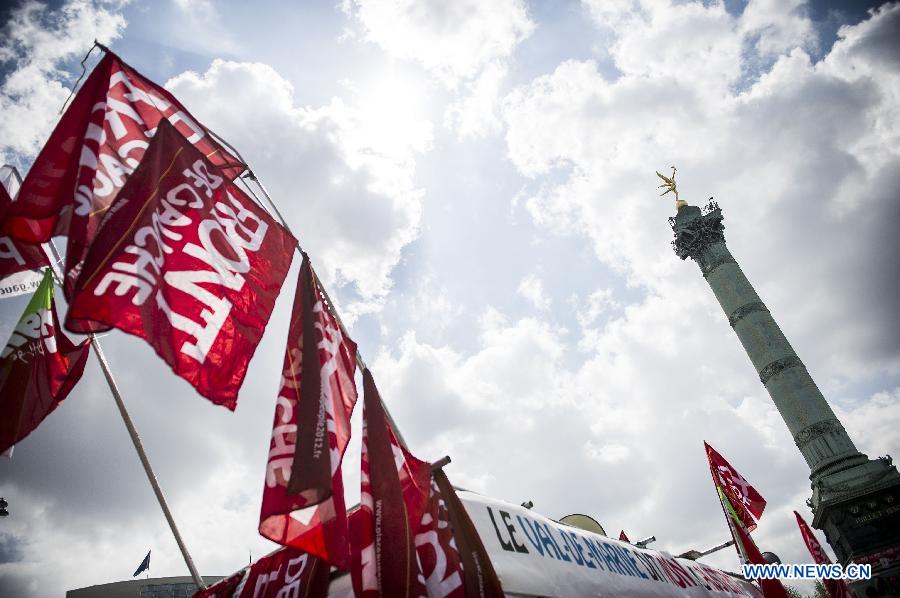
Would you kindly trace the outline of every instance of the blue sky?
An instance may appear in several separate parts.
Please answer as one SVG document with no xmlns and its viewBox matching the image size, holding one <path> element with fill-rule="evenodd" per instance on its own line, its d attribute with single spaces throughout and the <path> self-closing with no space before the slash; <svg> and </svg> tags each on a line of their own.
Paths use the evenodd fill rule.
<svg viewBox="0 0 900 598">
<path fill-rule="evenodd" d="M 202 121 L 240 149 L 272 193 L 325 281 L 413 451 L 423 459 L 454 458 L 447 474 L 459 485 L 517 503 L 529 499 L 550 518 L 581 511 L 632 537 L 657 535 L 659 547 L 675 552 L 718 544 L 728 535 L 704 466 L 703 439 L 724 454 L 770 501 L 756 538 L 788 563 L 808 560 L 790 511 L 806 512 L 807 468 L 694 263 L 678 261 L 669 245 L 672 201 L 658 198 L 654 171 L 677 164 L 682 197 L 698 204 L 713 194 L 724 210 L 728 244 L 859 446 L 872 457 L 900 450 L 900 363 L 896 218 L 900 159 L 900 6 L 833 2 L 569 2 L 419 3 L 414 11 L 403 2 L 261 3 L 173 0 L 153 3 L 73 2 L 11 6 L 0 52 L 0 159 L 26 169 L 53 125 L 87 47 L 97 37 L 148 77 L 166 86 Z M 94 363 L 69 399 L 0 466 L 0 487 L 13 512 L 0 531 L 0 587 L 18 595 L 41 596 L 128 577 L 151 547 L 154 575 L 181 575 L 185 569 Z M 113 332 L 102 340 L 186 540 L 203 575 L 227 574 L 274 547 L 256 533 L 265 459 L 296 271 L 295 263 L 232 415 L 204 401 L 138 340 Z M 353 443 L 346 459 L 347 488 L 358 487 L 358 447 Z M 11 328 L 24 304 L 5 299 L 2 324 Z M 707 562 L 734 570 L 734 553 L 723 551 Z"/>
</svg>

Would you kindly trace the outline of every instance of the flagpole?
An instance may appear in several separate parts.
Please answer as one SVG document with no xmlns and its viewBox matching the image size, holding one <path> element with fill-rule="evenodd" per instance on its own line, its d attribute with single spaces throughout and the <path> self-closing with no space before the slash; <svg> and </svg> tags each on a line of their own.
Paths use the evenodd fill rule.
<svg viewBox="0 0 900 598">
<path fill-rule="evenodd" d="M 92 348 L 99 362 L 109 388 L 150 483 L 186 564 L 195 583 L 201 590 L 207 587 L 198 572 L 178 529 L 140 438 L 124 402 L 107 360 L 97 337 L 92 332 L 89 336 Z M 51 265 L 52 272 L 58 284 L 63 285 L 62 273 L 58 270 L 61 257 L 52 239 L 48 244 L 52 252 L 53 258 Z"/>
<path fill-rule="evenodd" d="M 263 184 L 256 176 L 253 170 L 248 166 L 248 171 L 246 175 L 239 177 L 258 204 L 262 204 L 259 197 L 247 183 L 244 177 L 248 178 L 255 183 L 265 198 L 269 207 L 281 224 L 294 238 L 297 242 L 296 248 L 301 255 L 305 253 L 299 241 Z M 348 337 L 350 336 L 338 312 L 334 303 L 330 298 L 324 286 L 319 284 L 320 289 L 328 305 L 328 309 L 336 319 L 343 334 Z M 399 428 L 380 395 L 379 396 L 382 407 L 399 443 L 404 449 L 410 450 Z M 358 349 L 356 353 L 356 362 L 361 371 L 368 369 Z"/>
<path fill-rule="evenodd" d="M 722 495 L 720 493 L 720 488 L 717 482 L 717 475 L 714 470 L 711 462 L 709 462 L 709 456 L 707 452 L 707 457 L 709 464 L 711 476 L 722 511 L 728 525 L 732 538 L 732 544 L 734 545 L 742 565 L 748 561 L 744 553 L 742 545 L 738 540 L 737 535 L 733 527 L 733 522 L 731 517 L 727 511 L 722 499 Z M 727 543 L 723 547 L 727 547 Z"/>
</svg>

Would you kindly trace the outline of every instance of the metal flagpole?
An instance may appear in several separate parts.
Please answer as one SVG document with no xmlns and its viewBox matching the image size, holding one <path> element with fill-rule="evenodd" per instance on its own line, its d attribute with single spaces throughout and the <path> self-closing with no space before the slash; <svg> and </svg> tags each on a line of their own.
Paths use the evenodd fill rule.
<svg viewBox="0 0 900 598">
<path fill-rule="evenodd" d="M 121 416 L 124 422 L 149 481 L 193 579 L 196 585 L 201 589 L 207 588 L 196 568 L 194 563 L 181 536 L 137 431 L 124 403 L 122 397 L 107 360 L 97 337 L 92 332 L 89 336 L 92 349 L 95 353 Z M 52 239 L 48 244 L 52 251 L 53 259 L 51 266 L 52 272 L 58 283 L 62 286 L 63 282 L 62 272 L 58 270 L 61 257 Z"/>
<path fill-rule="evenodd" d="M 247 183 L 245 177 L 249 179 L 255 183 L 265 198 L 270 210 L 274 214 L 281 224 L 294 238 L 297 242 L 297 249 L 301 256 L 305 253 L 300 243 L 266 189 L 248 164 L 248 172 L 240 178 L 248 192 L 252 195 L 258 204 L 262 204 L 259 197 Z M 330 298 L 324 286 L 319 284 L 320 289 L 328 305 L 329 311 L 333 314 L 339 325 L 343 334 L 348 337 L 350 336 L 338 312 L 334 303 Z M 383 399 L 380 400 L 385 414 L 391 425 L 399 443 L 404 449 L 409 450 L 400 430 L 385 404 Z M 357 348 L 356 357 L 357 365 L 362 370 L 369 369 Z M 244 159 L 238 153 L 239 158 Z"/>
<path fill-rule="evenodd" d="M 117 385 L 98 339 L 94 334 L 89 334 L 92 349 L 97 357 L 111 392 L 152 487 L 186 563 L 192 577 L 200 589 L 206 587 L 197 570 L 177 527 L 136 429 L 123 401 Z M 63 274 L 60 267 L 62 259 L 52 239 L 46 245 L 51 249 L 51 271 L 58 285 L 62 286 L 64 282 Z M 11 173 L 16 177 L 18 185 L 22 185 L 22 177 L 14 166 Z"/>
</svg>

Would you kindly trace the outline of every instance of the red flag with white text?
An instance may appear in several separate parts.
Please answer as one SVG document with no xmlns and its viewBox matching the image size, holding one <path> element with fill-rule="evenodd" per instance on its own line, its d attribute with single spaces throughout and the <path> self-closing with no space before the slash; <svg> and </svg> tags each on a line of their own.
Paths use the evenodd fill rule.
<svg viewBox="0 0 900 598">
<path fill-rule="evenodd" d="M 465 592 L 463 567 L 450 519 L 447 503 L 444 499 L 436 481 L 432 478 L 429 498 L 414 540 L 419 564 L 428 597 L 465 598 Z"/>
<path fill-rule="evenodd" d="M 429 555 L 423 552 L 420 540 L 426 529 L 426 520 L 430 513 L 426 510 L 416 542 L 421 570 L 426 582 L 428 598 L 438 598 L 446 596 L 473 598 L 501 598 L 505 595 L 490 558 L 474 524 L 443 470 L 439 469 L 433 472 L 432 493 L 432 504 L 436 497 L 441 507 L 437 521 L 437 534 L 443 554 L 436 553 L 435 567 L 431 567 Z M 448 542 L 446 531 L 441 533 L 441 523 L 444 517 L 449 524 L 450 538 Z M 462 584 L 458 590 L 450 590 L 456 583 L 456 573 L 460 574 Z"/>
<path fill-rule="evenodd" d="M 53 296 L 52 274 L 47 270 L 39 287 L 35 293 L 0 356 L 0 452 L 4 452 L 31 433 L 48 415 L 60 405 L 81 377 L 89 353 L 89 341 L 76 345 L 69 340 L 59 327 Z"/>
<path fill-rule="evenodd" d="M 763 565 L 768 564 L 748 531 L 744 526 L 731 499 L 725 493 L 721 487 L 718 494 L 728 514 L 730 527 L 737 547 L 740 553 L 747 556 L 747 563 Z M 777 579 L 759 579 L 758 582 L 765 598 L 790 598 L 781 582 Z"/>
<path fill-rule="evenodd" d="M 796 519 L 805 543 L 816 564 L 831 564 L 831 561 L 816 538 L 812 530 L 798 512 L 794 511 Z M 855 598 L 855 594 L 844 580 L 840 579 L 823 579 L 823 583 L 831 598 Z"/>
<path fill-rule="evenodd" d="M 116 328 L 146 340 L 175 373 L 190 382 L 201 395 L 232 410 L 251 358 L 262 335 L 290 265 L 295 239 L 249 198 L 166 120 L 162 120 L 144 159 L 125 184 L 112 208 L 106 212 L 101 229 L 77 278 L 66 319 L 66 328 L 75 332 Z"/>
<path fill-rule="evenodd" d="M 231 181 L 245 169 L 243 162 L 220 143 L 166 90 L 145 78 L 113 53 L 107 51 L 75 96 L 27 174 L 14 207 L 3 221 L 5 232 L 18 239 L 35 243 L 47 241 L 53 235 L 68 234 L 65 291 L 68 299 L 90 246 L 100 227 L 103 217 L 146 152 L 160 122 L 166 121 L 175 127 L 213 164 Z"/>
<path fill-rule="evenodd" d="M 419 573 L 414 536 L 420 525 L 429 495 L 430 483 L 430 465 L 417 459 L 401 446 L 387 419 L 371 373 L 363 370 L 364 397 L 360 508 L 351 516 L 351 534 L 353 545 L 352 583 L 357 598 L 420 596 L 425 594 L 425 587 Z"/>
<path fill-rule="evenodd" d="M 27 243 L 0 233 L 0 299 L 35 291 L 40 283 L 42 276 L 40 269 L 49 266 L 49 262 L 45 253 L 40 245 Z M 12 193 L 7 187 L 7 180 L 2 180 L 0 186 L 0 223 L 13 204 Z M 12 173 L 13 169 L 9 167 L 3 167 Z"/>
<path fill-rule="evenodd" d="M 625 530 L 621 530 L 619 535 L 618 538 L 621 542 L 622 541 L 630 543 L 630 540 L 624 531 Z"/>
<path fill-rule="evenodd" d="M 348 568 L 350 560 L 349 532 L 340 465 L 350 436 L 350 417 L 357 399 L 354 377 L 356 370 L 356 343 L 344 336 L 338 322 L 326 302 L 308 258 L 304 256 L 296 289 L 280 388 L 277 399 L 259 523 L 259 534 L 275 542 L 303 550 L 341 568 Z"/>
<path fill-rule="evenodd" d="M 709 463 L 715 484 L 725 492 L 747 531 L 751 533 L 756 527 L 756 522 L 761 516 L 766 505 L 766 501 L 723 457 L 708 444 L 704 442 Z"/>
<path fill-rule="evenodd" d="M 192 598 L 300 598 L 323 598 L 328 595 L 329 577 L 329 565 L 313 556 L 294 548 L 284 547 L 264 557 L 238 572 L 194 594 Z"/>
</svg>

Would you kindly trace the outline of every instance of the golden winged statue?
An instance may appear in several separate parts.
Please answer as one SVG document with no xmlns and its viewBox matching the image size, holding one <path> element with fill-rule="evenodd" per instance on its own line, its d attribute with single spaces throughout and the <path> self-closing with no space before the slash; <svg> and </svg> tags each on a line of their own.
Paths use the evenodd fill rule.
<svg viewBox="0 0 900 598">
<path fill-rule="evenodd" d="M 672 165 L 672 173 L 670 178 L 656 171 L 657 176 L 664 182 L 657 187 L 665 190 L 659 196 L 663 196 L 671 192 L 674 194 L 677 208 L 687 205 L 686 201 L 680 200 L 675 178 L 676 176 L 676 167 Z"/>
</svg>

